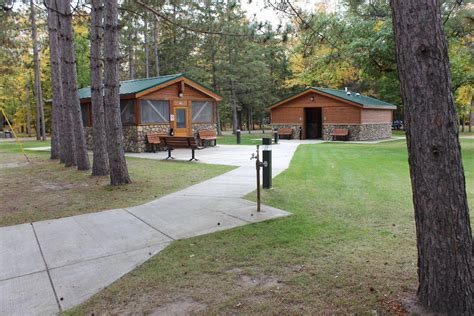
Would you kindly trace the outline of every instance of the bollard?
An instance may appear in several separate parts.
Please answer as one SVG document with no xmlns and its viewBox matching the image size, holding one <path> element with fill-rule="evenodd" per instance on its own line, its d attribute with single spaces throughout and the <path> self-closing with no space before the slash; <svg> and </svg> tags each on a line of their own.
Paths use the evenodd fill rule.
<svg viewBox="0 0 474 316">
<path fill-rule="evenodd" d="M 237 144 L 241 144 L 241 131 L 242 130 L 238 129 L 236 131 L 236 138 Z"/>
<path fill-rule="evenodd" d="M 262 187 L 265 189 L 270 189 L 272 186 L 272 154 L 271 143 L 272 139 L 270 138 L 263 138 L 262 141 L 263 149 L 262 153 L 263 159 L 262 158 L 263 164 L 263 182 Z"/>
<path fill-rule="evenodd" d="M 273 132 L 274 136 L 274 144 L 278 144 L 279 138 L 277 129 L 276 128 Z"/>
</svg>

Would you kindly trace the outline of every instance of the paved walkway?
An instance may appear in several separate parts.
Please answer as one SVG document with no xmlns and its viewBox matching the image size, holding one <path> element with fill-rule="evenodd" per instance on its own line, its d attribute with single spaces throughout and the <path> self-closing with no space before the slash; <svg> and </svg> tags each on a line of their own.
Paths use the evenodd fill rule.
<svg viewBox="0 0 474 316">
<path fill-rule="evenodd" d="M 286 211 L 264 206 L 261 213 L 256 213 L 256 204 L 241 198 L 255 189 L 255 160 L 250 160 L 251 153 L 255 151 L 255 146 L 226 146 L 222 145 L 196 152 L 202 163 L 217 163 L 239 166 L 237 169 L 140 206 L 69 217 L 0 228 L 0 315 L 51 315 L 79 304 L 165 248 L 171 241 L 200 235 L 288 215 Z M 287 168 L 298 144 L 310 142 L 290 141 L 273 147 L 273 176 Z M 166 153 L 150 154 L 130 154 L 129 156 L 157 159 L 162 159 Z M 178 159 L 189 159 L 190 150 L 176 150 L 173 155 Z"/>
</svg>

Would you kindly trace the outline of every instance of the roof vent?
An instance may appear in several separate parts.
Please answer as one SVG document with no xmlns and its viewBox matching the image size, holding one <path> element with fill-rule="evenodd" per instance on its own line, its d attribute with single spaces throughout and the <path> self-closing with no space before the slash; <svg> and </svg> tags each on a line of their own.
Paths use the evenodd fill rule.
<svg viewBox="0 0 474 316">
<path fill-rule="evenodd" d="M 360 93 L 356 93 L 356 96 L 360 96 Z"/>
<path fill-rule="evenodd" d="M 348 91 L 345 93 L 350 96 L 352 94 L 350 93 L 352 92 Z"/>
<path fill-rule="evenodd" d="M 345 92 L 347 93 L 348 92 L 348 88 L 346 86 L 345 88 Z"/>
</svg>

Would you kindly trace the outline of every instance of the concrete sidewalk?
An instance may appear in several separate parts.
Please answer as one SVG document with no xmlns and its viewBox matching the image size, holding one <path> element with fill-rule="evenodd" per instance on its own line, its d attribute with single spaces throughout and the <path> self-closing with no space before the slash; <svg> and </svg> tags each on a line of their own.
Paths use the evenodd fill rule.
<svg viewBox="0 0 474 316">
<path fill-rule="evenodd" d="M 286 211 L 264 206 L 261 213 L 256 213 L 256 204 L 241 198 L 255 189 L 255 161 L 250 159 L 251 153 L 255 151 L 255 146 L 219 146 L 196 152 L 201 162 L 235 165 L 240 167 L 229 172 L 140 206 L 101 212 L 0 228 L 0 315 L 51 315 L 79 304 L 162 250 L 173 240 L 187 238 L 288 215 Z M 291 141 L 273 147 L 273 176 L 287 168 L 295 150 L 300 143 L 315 143 Z M 166 153 L 150 154 L 131 154 L 128 156 L 156 159 L 163 159 Z M 173 155 L 178 159 L 189 159 L 190 150 L 176 150 Z"/>
</svg>

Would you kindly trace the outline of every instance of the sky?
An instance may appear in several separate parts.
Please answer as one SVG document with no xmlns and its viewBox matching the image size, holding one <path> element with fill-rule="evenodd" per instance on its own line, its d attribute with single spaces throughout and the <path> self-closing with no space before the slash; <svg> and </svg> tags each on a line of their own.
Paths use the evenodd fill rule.
<svg viewBox="0 0 474 316">
<path fill-rule="evenodd" d="M 263 22 L 268 21 L 275 25 L 288 21 L 287 17 L 270 7 L 266 4 L 269 0 L 245 0 L 241 0 L 241 8 L 247 12 L 247 16 L 251 19 L 255 17 L 258 21 Z M 329 12 L 334 12 L 340 9 L 342 0 L 291 0 L 292 5 L 306 11 L 311 11 L 317 9 L 323 9 Z M 275 0 L 270 0 L 273 3 L 279 2 Z"/>
</svg>

